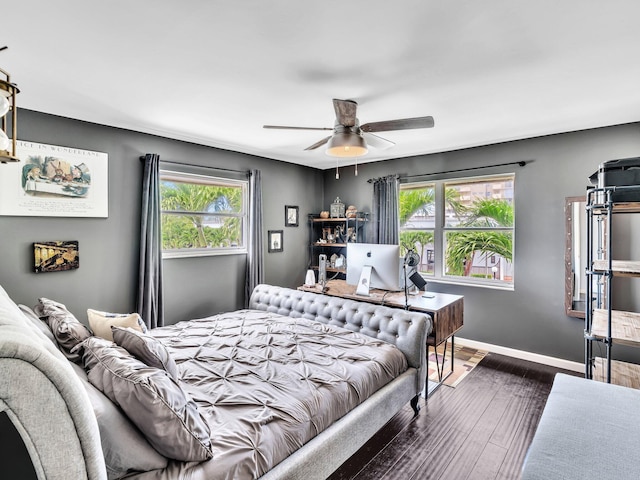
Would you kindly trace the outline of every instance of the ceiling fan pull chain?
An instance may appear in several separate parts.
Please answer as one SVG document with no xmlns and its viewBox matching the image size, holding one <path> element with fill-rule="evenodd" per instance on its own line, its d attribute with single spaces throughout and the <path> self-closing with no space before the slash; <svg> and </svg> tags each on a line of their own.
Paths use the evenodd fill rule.
<svg viewBox="0 0 640 480">
<path fill-rule="evenodd" d="M 358 176 L 358 163 L 357 158 L 356 156 L 355 167 L 355 176 Z"/>
<path fill-rule="evenodd" d="M 338 159 L 336 156 L 336 173 L 335 178 L 338 179 L 340 178 L 339 174 L 338 163 Z"/>
</svg>

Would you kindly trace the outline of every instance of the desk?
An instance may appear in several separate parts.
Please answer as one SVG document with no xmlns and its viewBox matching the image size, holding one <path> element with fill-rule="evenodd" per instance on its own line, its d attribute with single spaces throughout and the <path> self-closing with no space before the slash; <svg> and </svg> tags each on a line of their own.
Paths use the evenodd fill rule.
<svg viewBox="0 0 640 480">
<path fill-rule="evenodd" d="M 421 295 L 425 293 L 421 291 L 419 295 L 408 295 L 408 310 L 426 312 L 433 318 L 433 328 L 427 339 L 427 359 L 429 355 L 429 347 L 434 347 L 434 351 L 439 344 L 445 343 L 444 354 L 441 364 L 436 358 L 438 374 L 438 381 L 434 386 L 432 381 L 427 383 L 427 395 L 437 388 L 453 371 L 454 347 L 454 337 L 456 332 L 463 327 L 463 296 L 441 293 L 425 292 L 433 298 L 425 298 Z M 404 292 L 389 292 L 381 290 L 372 289 L 368 297 L 355 294 L 356 286 L 347 284 L 344 280 L 331 280 L 326 283 L 327 288 L 323 293 L 321 285 L 317 284 L 312 287 L 302 286 L 297 289 L 306 291 L 355 300 L 405 309 L 405 297 Z M 443 371 L 447 347 L 447 341 L 451 339 L 451 369 L 445 376 Z"/>
</svg>

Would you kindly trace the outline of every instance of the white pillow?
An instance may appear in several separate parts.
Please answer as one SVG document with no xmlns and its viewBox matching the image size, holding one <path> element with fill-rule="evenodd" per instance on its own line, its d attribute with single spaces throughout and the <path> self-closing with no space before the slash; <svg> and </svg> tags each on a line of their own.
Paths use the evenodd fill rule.
<svg viewBox="0 0 640 480">
<path fill-rule="evenodd" d="M 113 336 L 111 326 L 127 327 L 146 333 L 147 329 L 139 314 L 137 313 L 122 314 L 106 312 L 88 309 L 87 313 L 89 325 L 95 335 L 113 342 Z"/>
</svg>

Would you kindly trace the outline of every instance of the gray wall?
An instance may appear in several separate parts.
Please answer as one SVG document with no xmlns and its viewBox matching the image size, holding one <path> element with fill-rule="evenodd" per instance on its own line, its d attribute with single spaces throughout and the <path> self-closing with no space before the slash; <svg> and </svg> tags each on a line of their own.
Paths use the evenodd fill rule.
<svg viewBox="0 0 640 480">
<path fill-rule="evenodd" d="M 565 232 L 564 197 L 585 194 L 589 176 L 594 173 L 601 162 L 611 159 L 640 156 L 640 124 L 625 125 L 499 144 L 490 146 L 361 165 L 356 178 L 353 167 L 342 167 L 339 181 L 335 179 L 334 171 L 325 171 L 324 184 L 325 209 L 337 195 L 345 202 L 366 211 L 371 209 L 372 185 L 366 180 L 390 174 L 415 175 L 519 161 L 531 162 L 524 167 L 513 166 L 430 177 L 424 179 L 488 174 L 514 171 L 516 175 L 516 191 L 515 287 L 514 291 L 503 291 L 485 288 L 429 283 L 428 290 L 465 295 L 465 325 L 458 336 L 483 342 L 581 362 L 584 358 L 583 321 L 564 315 L 564 258 Z M 614 239 L 615 244 L 638 245 L 638 228 L 623 223 Z M 617 283 L 622 290 L 617 297 L 626 297 L 636 290 L 628 283 Z"/>
<path fill-rule="evenodd" d="M 109 153 L 109 219 L 85 219 L 34 217 L 0 217 L 0 244 L 4 253 L 0 269 L 0 283 L 16 301 L 32 306 L 41 295 L 64 302 L 82 321 L 87 307 L 122 312 L 134 311 L 137 276 L 138 230 L 142 166 L 138 156 L 149 152 L 158 153 L 164 160 L 239 169 L 258 168 L 262 171 L 265 222 L 263 230 L 284 229 L 284 253 L 266 253 L 265 282 L 292 287 L 302 284 L 307 263 L 308 230 L 305 223 L 306 215 L 327 209 L 335 197 L 370 212 L 372 187 L 366 180 L 388 174 L 413 175 L 525 160 L 528 166 L 477 170 L 471 175 L 516 171 L 516 239 L 515 288 L 513 292 L 430 282 L 429 290 L 465 295 L 465 325 L 460 337 L 577 361 L 583 361 L 582 321 L 564 316 L 564 197 L 584 194 L 588 178 L 602 161 L 640 155 L 640 123 L 551 136 L 438 154 L 360 165 L 357 178 L 352 167 L 343 167 L 338 181 L 333 170 L 327 172 L 213 148 L 27 111 L 20 111 L 20 139 Z M 243 307 L 245 256 L 236 255 L 190 259 L 165 260 L 166 315 L 168 323 Z M 43 274 L 31 273 L 31 243 L 38 240 L 75 240 L 80 241 L 80 268 L 74 271 Z M 631 222 L 620 227 L 616 240 L 632 249 L 640 228 Z M 284 205 L 300 206 L 300 227 L 284 227 Z M 623 285 L 618 296 L 636 304 L 634 284 Z"/>
<path fill-rule="evenodd" d="M 265 253 L 265 282 L 293 287 L 303 282 L 307 264 L 305 245 L 308 235 L 304 220 L 308 214 L 319 210 L 322 203 L 322 171 L 252 156 L 24 110 L 19 110 L 19 138 L 23 140 L 104 152 L 109 155 L 109 218 L 16 217 L 0 216 L 0 244 L 2 248 L 2 261 L 0 265 L 0 283 L 15 301 L 32 306 L 43 296 L 63 302 L 82 321 L 86 320 L 86 308 L 94 308 L 117 312 L 129 312 L 135 309 L 139 244 L 140 190 L 142 167 L 139 157 L 147 153 L 158 153 L 162 160 L 235 169 L 261 169 L 263 182 L 264 230 L 284 229 L 284 253 Z M 165 260 L 166 323 L 244 307 L 245 255 L 223 256 Z M 31 246 L 34 241 L 79 240 L 80 268 L 73 271 L 38 274 L 32 273 Z M 284 205 L 299 205 L 302 222 L 300 227 L 284 227 Z"/>
</svg>

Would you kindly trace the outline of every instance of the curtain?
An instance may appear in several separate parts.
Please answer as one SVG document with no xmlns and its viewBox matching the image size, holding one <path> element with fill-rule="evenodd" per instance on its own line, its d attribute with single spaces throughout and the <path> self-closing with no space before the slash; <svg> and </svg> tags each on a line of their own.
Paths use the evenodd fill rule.
<svg viewBox="0 0 640 480">
<path fill-rule="evenodd" d="M 264 282 L 264 259 L 263 236 L 263 210 L 262 199 L 261 176 L 260 170 L 253 169 L 250 171 L 249 202 L 250 207 L 249 218 L 249 226 L 247 250 L 248 251 L 247 258 L 245 293 L 245 305 L 248 306 L 250 297 L 256 285 Z"/>
<path fill-rule="evenodd" d="M 144 158 L 144 168 L 142 192 L 141 224 L 140 237 L 139 281 L 137 303 L 137 311 L 145 322 L 148 328 L 163 326 L 164 322 L 164 316 L 162 282 L 162 267 L 160 193 L 160 157 L 156 154 L 147 154 Z"/>
<path fill-rule="evenodd" d="M 390 175 L 385 177 L 380 178 L 373 180 L 373 192 L 372 211 L 374 223 L 373 239 L 373 243 L 388 244 L 399 244 L 399 210 L 398 212 L 399 182 L 398 175 Z"/>
</svg>

